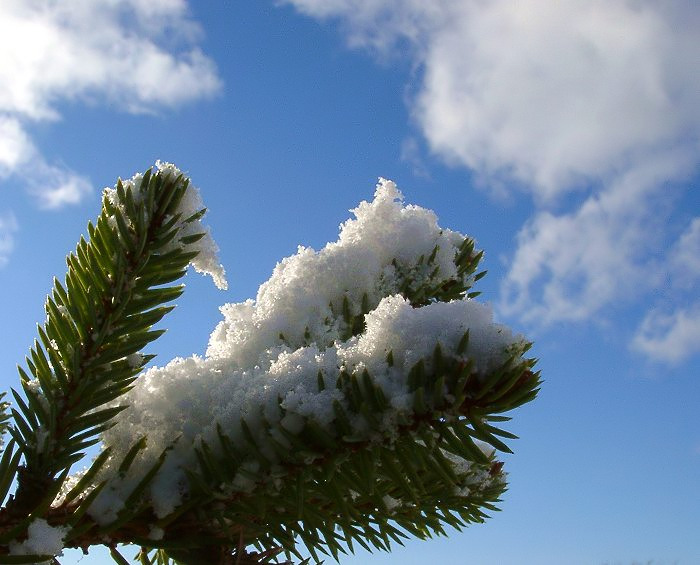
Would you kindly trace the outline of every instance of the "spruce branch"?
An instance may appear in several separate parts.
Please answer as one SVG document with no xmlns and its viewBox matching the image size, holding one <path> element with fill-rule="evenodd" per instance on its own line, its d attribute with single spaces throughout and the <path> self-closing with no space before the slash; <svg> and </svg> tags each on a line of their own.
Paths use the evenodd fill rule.
<svg viewBox="0 0 700 565">
<path fill-rule="evenodd" d="M 102 211 L 96 222 L 88 224 L 89 240 L 81 237 L 76 250 L 67 257 L 68 272 L 62 285 L 57 279 L 46 301 L 46 322 L 38 327 L 39 336 L 25 361 L 26 368 L 19 367 L 23 395 L 12 390 L 17 408 L 12 409 L 14 424 L 7 429 L 12 437 L 0 463 L 0 494 L 5 494 L 12 475 L 17 472 L 17 490 L 0 514 L 0 541 L 5 542 L 21 533 L 16 526 L 23 517 L 42 518 L 52 514 L 51 504 L 58 494 L 72 465 L 83 458 L 86 449 L 99 441 L 99 434 L 108 429 L 124 407 L 114 403 L 130 389 L 136 376 L 153 357 L 140 352 L 165 331 L 151 329 L 175 306 L 165 305 L 179 296 L 185 287 L 172 284 L 185 274 L 187 266 L 199 252 L 192 244 L 206 234 L 193 232 L 204 210 L 183 217 L 180 205 L 189 189 L 189 180 L 171 166 L 158 164 L 158 171 L 149 170 L 129 181 L 118 180 L 115 190 L 105 189 L 102 201 Z M 104 462 L 102 455 L 86 473 L 84 479 L 93 476 Z M 77 488 L 86 486 L 83 480 L 64 498 L 67 502 L 78 496 Z M 0 422 L 3 432 L 7 426 L 4 411 Z"/>
<path fill-rule="evenodd" d="M 387 217 L 399 227 L 404 220 L 418 251 L 381 240 L 387 230 L 363 227 L 381 241 L 364 240 L 356 225 L 347 227 L 350 241 L 327 247 L 322 258 L 300 249 L 301 259 L 278 266 L 281 284 L 264 311 L 273 312 L 269 327 L 256 318 L 228 320 L 217 332 L 232 331 L 233 350 L 217 357 L 180 360 L 137 376 L 152 357 L 141 352 L 163 332 L 152 328 L 168 313 L 183 287 L 175 284 L 191 262 L 223 285 L 223 275 L 202 252 L 208 236 L 199 223 L 204 209 L 182 204 L 191 195 L 189 181 L 171 166 L 159 167 L 105 192 L 102 213 L 68 259 L 68 274 L 46 300 L 46 322 L 38 328 L 38 338 L 19 372 L 23 391 L 15 392 L 11 426 L 0 403 L 0 425 L 11 437 L 0 459 L 0 497 L 4 499 L 16 474 L 17 490 L 0 514 L 0 563 L 21 563 L 52 559 L 49 554 L 9 555 L 13 546 L 29 544 L 36 530 L 60 537 L 62 547 L 84 548 L 104 543 L 116 563 L 128 562 L 116 545 L 132 543 L 142 548 L 136 558 L 142 564 L 220 565 L 318 563 L 327 555 L 337 560 L 358 548 L 386 551 L 412 537 L 429 538 L 482 521 L 497 508 L 507 484 L 498 452 L 511 453 L 508 442 L 517 436 L 501 427 L 512 410 L 536 398 L 541 382 L 533 359 L 526 357 L 530 344 L 493 323 L 487 310 L 471 302 L 482 256 L 470 238 L 439 228 L 431 214 L 413 207 L 400 208 L 401 195 L 390 181 L 380 180 L 375 206 L 365 203 L 358 210 L 375 222 Z M 199 422 L 178 429 L 169 406 L 161 418 L 149 408 L 149 380 L 177 372 L 187 380 L 227 385 L 222 390 L 243 397 L 256 385 L 265 390 L 233 408 L 213 397 Z M 331 270 L 358 259 L 372 263 L 361 284 L 351 284 L 352 268 L 339 277 Z M 100 439 L 103 447 L 87 471 L 69 478 L 72 466 Z M 298 285 L 282 271 L 299 263 L 314 284 Z M 296 362 L 266 382 L 265 367 L 298 354 Z M 296 392 L 315 407 L 302 410 L 285 395 Z M 335 277 L 319 301 L 316 292 L 325 277 Z M 301 544 L 311 557 L 302 558 Z"/>
<path fill-rule="evenodd" d="M 497 436 L 516 437 L 488 423 L 508 418 L 497 416 L 535 397 L 540 382 L 538 374 L 531 371 L 533 360 L 516 361 L 517 354 L 496 372 L 502 377 L 479 377 L 460 361 L 443 357 L 440 370 L 415 368 L 423 374 L 414 391 L 414 400 L 420 397 L 421 409 L 406 415 L 395 437 L 379 439 L 381 418 L 387 406 L 378 405 L 376 384 L 366 372 L 360 385 L 356 375 L 341 375 L 337 387 L 354 400 L 354 410 L 337 419 L 332 430 L 326 430 L 312 419 L 306 419 L 299 434 L 291 434 L 282 427 L 268 427 L 265 438 L 248 435 L 249 446 L 237 447 L 220 431 L 223 455 L 218 455 L 204 443 L 198 453 L 200 469 L 190 474 L 195 510 L 169 523 L 164 538 L 152 546 L 163 548 L 180 563 L 199 563 L 194 539 L 188 543 L 192 557 L 177 549 L 168 550 L 169 542 L 186 539 L 195 519 L 209 521 L 209 540 L 197 540 L 213 548 L 228 547 L 229 554 L 236 554 L 234 542 L 241 536 L 267 553 L 282 549 L 288 558 L 302 558 L 296 542 L 300 539 L 317 563 L 323 553 L 337 559 L 341 553 L 354 550 L 354 542 L 366 549 L 389 550 L 393 542 L 400 544 L 408 537 L 424 538 L 445 534 L 445 524 L 458 529 L 487 517 L 486 511 L 494 511 L 506 486 L 501 464 L 484 444 L 511 451 Z M 365 437 L 348 436 L 343 420 L 373 413 L 376 429 L 365 432 Z M 232 491 L 228 487 L 242 474 L 258 484 L 248 492 Z M 276 446 L 276 465 L 261 453 L 270 442 Z M 448 390 L 437 395 L 430 393 L 438 383 Z M 252 458 L 259 470 L 247 473 Z M 478 399 L 488 391 L 492 400 Z M 453 398 L 453 403 L 445 403 L 444 398 Z"/>
<path fill-rule="evenodd" d="M 276 416 L 261 405 L 258 412 L 240 420 L 240 433 L 217 424 L 217 435 L 211 440 L 200 439 L 192 445 L 194 463 L 183 464 L 188 483 L 186 499 L 171 514 L 159 515 L 148 505 L 148 492 L 137 513 L 123 511 L 123 519 L 145 531 L 153 525 L 161 532 L 159 539 L 138 538 L 144 548 L 158 549 L 182 564 L 246 562 L 252 559 L 249 547 L 256 547 L 259 564 L 278 553 L 302 559 L 299 547 L 304 544 L 314 563 L 326 555 L 337 558 L 356 547 L 385 550 L 409 537 L 444 535 L 447 525 L 458 529 L 484 519 L 496 506 L 506 486 L 502 466 L 494 451 L 511 452 L 504 440 L 516 437 L 493 424 L 509 419 L 501 415 L 534 398 L 540 382 L 532 360 L 524 357 L 529 345 L 523 341 L 512 347 L 501 364 L 484 373 L 472 360 L 469 329 L 450 343 L 435 341 L 434 350 L 396 377 L 406 382 L 410 398 L 405 409 L 397 411 L 390 403 L 379 380 L 367 368 L 338 367 L 338 371 L 319 371 L 314 380 L 319 393 L 333 393 L 326 401 L 334 415 L 331 424 L 293 413 L 278 399 Z M 455 248 L 453 275 L 445 277 L 434 265 L 437 247 L 413 264 L 396 260 L 389 262 L 396 274 L 394 285 L 414 309 L 468 299 L 482 255 L 467 237 Z M 365 293 L 351 300 L 346 292 L 331 302 L 330 309 L 338 320 L 326 319 L 325 325 L 337 325 L 342 340 L 354 340 L 366 331 L 366 316 L 377 307 L 379 298 Z M 279 339 L 288 349 L 315 347 L 313 333 L 307 328 L 280 334 Z M 109 533 L 115 540 L 131 534 L 117 528 Z M 387 367 L 395 365 L 394 351 L 387 351 Z M 122 478 L 109 481 L 118 490 Z"/>
</svg>

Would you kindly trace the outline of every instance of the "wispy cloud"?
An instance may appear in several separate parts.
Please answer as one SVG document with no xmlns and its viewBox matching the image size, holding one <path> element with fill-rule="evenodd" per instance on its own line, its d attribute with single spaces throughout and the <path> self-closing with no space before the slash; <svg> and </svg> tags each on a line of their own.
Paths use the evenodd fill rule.
<svg viewBox="0 0 700 565">
<path fill-rule="evenodd" d="M 664 225 L 674 212 L 667 183 L 686 184 L 700 162 L 700 74 L 694 71 L 700 52 L 697 30 L 700 26 L 700 8 L 692 3 L 627 2 L 620 0 L 508 1 L 440 0 L 436 2 L 376 0 L 287 0 L 301 12 L 320 19 L 339 20 L 352 46 L 366 48 L 386 59 L 395 51 L 407 52 L 422 69 L 411 105 L 412 115 L 433 153 L 451 165 L 467 167 L 495 191 L 518 189 L 532 194 L 535 212 L 520 231 L 503 286 L 501 310 L 534 324 L 591 319 L 616 300 L 646 297 L 662 283 L 662 277 L 649 276 L 649 268 L 674 280 L 682 275 L 668 252 L 672 233 Z M 634 346 L 657 359 L 661 357 L 652 344 L 676 339 L 667 360 L 681 359 L 695 351 L 688 337 L 700 323 L 700 308 L 689 308 L 668 296 L 661 316 L 658 303 L 644 311 Z M 685 280 L 697 296 L 698 277 Z M 660 322 L 663 332 L 650 331 Z M 697 258 L 698 248 L 688 251 Z"/>
<path fill-rule="evenodd" d="M 189 15 L 185 0 L 121 0 L 77 0 L 69 2 L 55 2 L 48 0 L 4 0 L 0 5 L 0 157 L 0 180 L 19 173 L 26 180 L 28 189 L 43 208 L 55 208 L 78 202 L 90 189 L 89 181 L 82 175 L 59 163 L 49 163 L 37 149 L 27 131 L 27 124 L 60 119 L 58 104 L 64 101 L 86 101 L 94 104 L 105 103 L 129 113 L 149 113 L 213 95 L 220 89 L 220 83 L 215 66 L 196 45 L 201 30 Z"/>
<path fill-rule="evenodd" d="M 400 159 L 404 162 L 411 166 L 413 174 L 418 177 L 429 179 L 430 177 L 430 173 L 423 157 L 421 149 L 418 142 L 415 137 L 407 137 L 402 141 L 400 149 Z"/>
<path fill-rule="evenodd" d="M 700 280 L 700 217 L 696 217 L 690 223 L 681 235 L 671 253 L 671 267 L 675 274 L 674 280 L 676 284 L 680 289 L 687 290 L 693 289 Z"/>
<path fill-rule="evenodd" d="M 671 207 L 668 196 L 673 194 L 673 189 L 664 182 L 688 172 L 688 156 L 671 151 L 666 154 L 659 154 L 610 181 L 604 188 L 591 192 L 580 205 L 565 213 L 554 213 L 546 209 L 537 211 L 520 230 L 517 237 L 517 248 L 502 286 L 501 310 L 506 314 L 517 315 L 531 324 L 546 325 L 554 322 L 588 320 L 612 302 L 628 302 L 665 284 L 667 278 L 677 276 L 672 266 L 673 257 L 664 251 L 666 222 Z"/>
<path fill-rule="evenodd" d="M 635 336 L 632 344 L 633 348 L 656 360 L 674 364 L 684 361 L 694 354 L 700 353 L 700 302 L 686 308 L 679 308 L 670 313 L 654 310 L 648 313 L 641 324 L 638 332 Z"/>
<path fill-rule="evenodd" d="M 643 353 L 656 360 L 676 364 L 685 360 L 694 354 L 700 353 L 700 284 L 700 217 L 692 220 L 671 250 L 667 274 L 670 280 L 671 292 L 674 298 L 668 305 L 658 306 L 648 312 L 639 326 L 632 343 L 632 348 Z"/>
<path fill-rule="evenodd" d="M 33 146 L 28 136 L 17 119 L 6 116 L 0 115 L 0 179 L 9 175 L 28 160 L 29 156 L 33 151 Z"/>
<path fill-rule="evenodd" d="M 15 217 L 11 214 L 0 215 L 0 267 L 5 266 L 14 246 L 14 232 L 17 231 L 18 227 Z"/>
<path fill-rule="evenodd" d="M 25 180 L 28 192 L 32 195 L 40 208 L 51 210 L 59 209 L 66 205 L 77 204 L 83 197 L 91 192 L 92 187 L 89 181 L 81 175 L 77 174 L 62 166 L 50 165 L 38 155 L 31 163 L 32 171 Z"/>
</svg>

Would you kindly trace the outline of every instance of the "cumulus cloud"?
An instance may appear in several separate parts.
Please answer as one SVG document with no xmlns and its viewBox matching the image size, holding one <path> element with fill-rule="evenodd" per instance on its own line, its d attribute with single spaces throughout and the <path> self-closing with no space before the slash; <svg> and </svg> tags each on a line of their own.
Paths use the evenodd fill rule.
<svg viewBox="0 0 700 565">
<path fill-rule="evenodd" d="M 4 0 L 0 4 L 0 181 L 16 173 L 27 181 L 27 187 L 43 208 L 55 208 L 78 202 L 90 189 L 89 180 L 64 165 L 48 162 L 37 149 L 26 129 L 29 124 L 60 119 L 59 103 L 67 101 L 81 101 L 93 104 L 104 103 L 130 113 L 151 113 L 215 94 L 221 86 L 215 66 L 195 44 L 201 32 L 189 15 L 185 0 L 73 0 L 69 2 L 56 2 L 49 0 Z"/>
<path fill-rule="evenodd" d="M 471 0 L 453 0 L 393 2 L 389 0 L 288 0 L 302 12 L 320 18 L 341 18 L 352 45 L 371 48 L 382 54 L 407 42 L 411 53 L 423 67 L 423 78 L 413 105 L 414 115 L 433 150 L 444 158 L 491 177 L 502 175 L 510 181 L 517 180 L 540 198 L 550 199 L 592 177 L 605 178 L 633 165 L 669 146 L 686 142 L 689 135 L 697 142 L 700 116 L 696 106 L 700 84 L 700 75 L 687 71 L 700 55 L 696 34 L 700 9 L 646 2 L 564 0 L 556 3 L 543 0 L 478 2 Z"/>
<path fill-rule="evenodd" d="M 32 119 L 58 118 L 54 103 L 63 99 L 97 99 L 111 101 L 126 111 L 137 112 L 152 111 L 162 106 L 175 106 L 216 92 L 220 85 L 214 64 L 191 41 L 197 37 L 197 26 L 188 16 L 186 3 L 181 0 L 161 0 L 157 3 L 134 0 L 77 0 L 70 2 L 54 2 L 47 0 L 7 0 L 0 7 L 0 36 L 5 47 L 0 52 L 0 83 L 4 84 L 0 96 L 0 108 L 5 112 Z"/>
<path fill-rule="evenodd" d="M 700 86 L 699 77 L 674 63 L 685 43 L 700 57 L 700 45 L 690 39 L 696 29 L 688 26 L 676 28 L 656 10 L 642 3 L 579 1 L 545 2 L 465 4 L 464 15 L 435 37 L 427 50 L 425 82 L 417 101 L 416 115 L 431 145 L 439 154 L 488 175 L 504 174 L 517 180 L 545 201 L 592 178 L 606 179 L 642 163 L 659 151 L 684 141 L 687 134 L 700 129 L 700 114 L 691 103 Z"/>
<path fill-rule="evenodd" d="M 534 324 L 589 319 L 615 300 L 639 298 L 657 287 L 663 277 L 649 276 L 650 272 L 667 273 L 670 278 L 683 276 L 667 252 L 671 234 L 663 224 L 674 213 L 668 183 L 684 186 L 700 162 L 700 74 L 694 71 L 700 52 L 697 30 L 700 26 L 700 8 L 692 3 L 629 2 L 622 0 L 505 1 L 439 0 L 434 2 L 377 0 L 287 0 L 300 11 L 315 18 L 339 20 L 351 46 L 369 49 L 383 58 L 406 52 L 420 69 L 410 112 L 433 153 L 449 164 L 468 168 L 492 191 L 524 190 L 533 196 L 534 213 L 519 232 L 503 286 L 501 310 Z M 696 310 L 679 308 L 676 315 L 665 314 L 665 329 L 678 328 L 685 337 Z M 634 342 L 652 356 L 648 328 L 660 316 L 649 311 Z M 697 237 L 693 231 L 685 245 L 692 257 L 698 258 Z"/>
</svg>

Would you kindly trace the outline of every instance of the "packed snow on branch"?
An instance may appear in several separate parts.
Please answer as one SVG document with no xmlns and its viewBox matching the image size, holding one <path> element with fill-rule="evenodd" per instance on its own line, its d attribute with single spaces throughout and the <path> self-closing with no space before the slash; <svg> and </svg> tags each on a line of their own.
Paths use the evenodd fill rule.
<svg viewBox="0 0 700 565">
<path fill-rule="evenodd" d="M 36 519 L 28 526 L 27 535 L 27 539 L 22 542 L 10 542 L 10 555 L 62 555 L 64 539 L 68 532 L 68 527 L 52 527 L 44 519 Z"/>
<path fill-rule="evenodd" d="M 192 260 L 191 264 L 197 272 L 211 276 L 218 289 L 227 289 L 225 272 L 218 259 L 218 247 L 211 235 L 209 227 L 202 223 L 201 218 L 191 222 L 184 221 L 205 208 L 198 188 L 189 184 L 185 193 L 178 207 L 180 218 L 178 223 L 179 231 L 179 238 L 168 243 L 162 251 L 164 253 L 182 244 L 179 239 L 196 234 L 203 233 L 204 237 L 194 242 L 186 244 L 187 251 L 197 251 L 198 255 Z M 161 175 L 164 181 L 172 181 L 184 174 L 175 165 L 158 160 L 155 164 L 155 168 Z M 138 201 L 143 174 L 138 173 L 130 179 L 121 181 L 124 189 L 131 188 L 135 201 Z M 117 189 L 108 187 L 103 190 L 103 193 L 115 207 L 121 207 L 117 195 Z"/>
<path fill-rule="evenodd" d="M 205 357 L 176 358 L 167 365 L 145 371 L 121 403 L 129 405 L 102 440 L 114 450 L 100 478 L 113 477 L 91 508 L 91 516 L 103 523 L 114 519 L 137 480 L 167 447 L 171 448 L 149 492 L 155 513 L 163 517 L 181 504 L 188 491 L 185 469 L 197 469 L 193 448 L 204 442 L 217 450 L 217 424 L 236 446 L 246 446 L 240 422 L 243 418 L 263 446 L 264 455 L 275 461 L 275 450 L 264 448 L 263 424 L 298 434 L 306 417 L 329 429 L 334 419 L 333 400 L 346 404 L 342 391 L 333 386 L 341 369 L 353 374 L 367 369 L 390 403 L 378 429 L 371 429 L 362 416 L 355 416 L 352 424 L 367 441 L 385 441 L 397 433 L 397 414 L 412 416 L 413 406 L 405 376 L 415 362 L 431 357 L 437 342 L 448 355 L 472 360 L 478 373 L 486 373 L 503 363 L 509 353 L 524 341 L 493 321 L 490 308 L 469 298 L 413 306 L 401 292 L 407 282 L 436 284 L 460 277 L 454 260 L 466 236 L 440 227 L 433 211 L 405 204 L 394 182 L 380 179 L 373 202 L 363 202 L 353 210 L 355 217 L 342 224 L 339 239 L 318 251 L 303 247 L 277 265 L 270 279 L 260 287 L 256 299 L 221 307 L 224 318 L 213 331 Z M 124 455 L 142 435 L 147 437 L 147 447 L 125 478 L 116 471 Z M 229 487 L 234 491 L 252 491 L 256 484 L 242 475 Z M 348 332 L 349 319 L 364 315 L 364 324 L 358 331 Z M 468 350 L 457 354 L 457 344 L 468 329 L 470 337 Z M 330 386 L 318 391 L 319 372 Z M 258 469 L 251 459 L 249 471 Z"/>
</svg>

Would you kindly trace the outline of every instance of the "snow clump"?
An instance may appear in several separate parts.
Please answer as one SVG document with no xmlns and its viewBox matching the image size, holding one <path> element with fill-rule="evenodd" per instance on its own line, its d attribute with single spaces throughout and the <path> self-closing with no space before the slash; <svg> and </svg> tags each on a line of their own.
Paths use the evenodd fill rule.
<svg viewBox="0 0 700 565">
<path fill-rule="evenodd" d="M 28 538 L 21 543 L 16 541 L 10 542 L 10 555 L 48 555 L 57 556 L 62 554 L 64 539 L 68 532 L 68 527 L 51 527 L 45 519 L 36 519 L 28 527 Z"/>
<path fill-rule="evenodd" d="M 438 342 L 446 354 L 473 361 L 476 372 L 484 374 L 504 362 L 508 349 L 522 343 L 522 338 L 493 322 L 491 308 L 466 298 L 414 307 L 401 292 L 407 281 L 437 285 L 460 276 L 454 261 L 465 236 L 439 226 L 434 212 L 403 203 L 403 197 L 393 182 L 380 178 L 373 202 L 363 202 L 353 210 L 355 217 L 341 225 L 339 239 L 317 252 L 304 246 L 277 265 L 269 280 L 262 284 L 254 300 L 222 306 L 223 318 L 211 335 L 206 355 L 175 359 L 165 366 L 151 368 L 137 379 L 132 390 L 118 402 L 127 405 L 114 426 L 103 435 L 103 444 L 114 450 L 98 479 L 109 477 L 110 481 L 92 506 L 90 514 L 101 523 L 112 521 L 143 472 L 168 448 L 167 456 L 148 493 L 157 517 L 166 516 L 181 504 L 188 493 L 186 470 L 198 467 L 193 448 L 205 442 L 216 451 L 218 425 L 235 445 L 246 446 L 241 418 L 260 442 L 262 454 L 273 461 L 278 457 L 272 447 L 265 448 L 265 424 L 299 434 L 307 417 L 330 430 L 335 417 L 333 401 L 348 407 L 342 391 L 333 386 L 341 369 L 355 374 L 367 369 L 391 405 L 378 433 L 391 439 L 399 426 L 390 411 L 411 415 L 412 402 L 405 375 L 413 364 L 430 356 Z M 124 455 L 142 435 L 147 437 L 147 446 L 126 477 L 116 472 Z M 228 488 L 245 491 L 252 491 L 257 484 L 241 474 Z M 349 337 L 347 317 L 364 315 L 364 328 Z M 359 434 L 367 433 L 367 422 L 357 414 L 352 422 Z M 457 354 L 457 344 L 468 329 L 470 334 L 468 350 Z M 255 460 L 249 460 L 247 471 L 257 472 Z M 328 385 L 319 391 L 319 373 Z M 392 364 L 386 358 L 391 351 Z"/>
<path fill-rule="evenodd" d="M 228 288 L 224 269 L 217 258 L 219 249 L 211 235 L 209 227 L 202 223 L 201 218 L 188 223 L 183 221 L 205 208 L 199 190 L 190 183 L 176 211 L 180 214 L 180 238 L 172 240 L 162 249 L 163 254 L 180 246 L 189 251 L 197 251 L 198 255 L 190 263 L 197 272 L 211 276 L 217 288 L 224 290 Z M 157 160 L 155 164 L 155 170 L 167 181 L 172 181 L 184 174 L 173 164 Z M 124 189 L 131 188 L 135 202 L 138 202 L 143 174 L 137 173 L 130 179 L 121 181 Z M 117 194 L 117 188 L 108 187 L 103 190 L 103 194 L 116 208 L 121 208 Z M 200 233 L 204 233 L 204 237 L 194 242 L 185 244 L 180 241 L 181 238 Z M 112 222 L 116 227 L 116 220 L 111 217 Z"/>
</svg>

